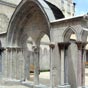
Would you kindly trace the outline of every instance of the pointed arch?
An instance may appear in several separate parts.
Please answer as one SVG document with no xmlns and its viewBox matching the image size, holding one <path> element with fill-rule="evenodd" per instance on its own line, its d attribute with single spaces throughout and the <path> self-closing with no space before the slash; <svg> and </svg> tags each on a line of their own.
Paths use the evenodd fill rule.
<svg viewBox="0 0 88 88">
<path fill-rule="evenodd" d="M 83 29 L 81 33 L 81 38 L 83 42 L 87 42 L 88 40 L 87 39 L 88 35 L 88 31 L 86 31 Z"/>
<path fill-rule="evenodd" d="M 42 0 L 43 1 L 39 0 L 22 0 L 22 1 L 16 9 L 10 21 L 8 29 L 7 38 L 7 44 L 10 45 L 17 43 L 17 39 L 21 36 L 18 36 L 23 33 L 21 32 L 25 32 L 21 30 L 23 30 L 25 25 L 26 25 L 29 20 L 31 24 L 32 19 L 32 17 L 34 21 L 34 19 L 33 17 L 34 15 L 39 16 L 37 15 L 42 16 L 40 18 L 45 22 L 43 24 L 47 25 L 46 26 L 46 31 L 43 26 L 42 28 L 48 33 L 49 36 L 50 26 L 50 22 L 51 20 L 55 20 L 54 14 L 53 13 L 49 6 L 46 4 L 46 2 Z M 48 12 L 47 9 L 43 6 L 46 6 L 48 8 Z M 40 23 L 40 26 L 42 22 L 41 22 L 37 24 L 39 25 L 37 26 L 39 26 Z M 49 16 L 50 12 L 52 17 L 49 17 Z M 36 22 L 32 22 L 34 23 Z M 34 25 L 33 27 L 35 27 Z"/>
<path fill-rule="evenodd" d="M 70 40 L 72 34 L 75 34 L 76 40 L 77 38 L 77 33 L 75 29 L 72 27 L 70 26 L 66 28 L 63 34 L 63 40 L 66 42 Z"/>
</svg>

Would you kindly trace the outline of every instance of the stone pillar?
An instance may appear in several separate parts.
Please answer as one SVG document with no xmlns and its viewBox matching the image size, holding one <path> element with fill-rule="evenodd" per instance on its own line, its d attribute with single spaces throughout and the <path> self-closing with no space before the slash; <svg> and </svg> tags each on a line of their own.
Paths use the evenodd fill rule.
<svg viewBox="0 0 88 88">
<path fill-rule="evenodd" d="M 4 52 L 5 56 L 4 61 L 4 78 L 7 78 L 7 68 L 8 70 L 7 65 L 7 48 Z"/>
<path fill-rule="evenodd" d="M 12 48 L 12 78 L 15 79 L 16 79 L 16 61 L 17 57 L 16 48 Z"/>
<path fill-rule="evenodd" d="M 10 61 L 9 54 L 10 50 L 8 48 L 7 53 L 7 78 L 10 78 L 10 73 L 9 75 L 10 70 L 10 66 L 9 59 Z"/>
<path fill-rule="evenodd" d="M 78 60 L 77 75 L 77 78 L 78 76 L 77 81 L 78 87 L 80 87 L 84 86 L 84 78 L 85 80 L 84 75 L 85 73 L 84 72 L 85 68 L 84 67 L 85 62 L 84 64 L 84 57 L 83 59 L 84 55 L 83 57 L 84 53 L 84 48 L 86 44 L 87 43 L 80 42 L 76 42 L 78 49 L 78 54 L 79 52 L 78 57 L 79 57 Z"/>
<path fill-rule="evenodd" d="M 5 77 L 5 53 L 6 49 L 1 47 L 0 50 L 1 57 L 0 58 L 0 77 L 3 78 Z"/>
<path fill-rule="evenodd" d="M 8 47 L 7 47 L 5 51 L 4 52 L 5 56 L 4 54 L 5 58 L 4 56 L 4 70 L 5 70 L 3 74 L 4 74 L 5 78 L 13 79 L 12 78 L 12 49 Z"/>
<path fill-rule="evenodd" d="M 70 88 L 70 85 L 67 84 L 69 83 L 65 84 L 65 79 L 66 77 L 64 76 L 68 76 L 64 74 L 66 74 L 65 71 L 65 55 L 66 47 L 67 49 L 70 43 L 61 42 L 63 43 L 58 43 L 59 48 L 60 50 L 60 52 L 61 56 L 60 54 L 61 58 L 61 86 L 58 87 L 61 88 Z"/>
<path fill-rule="evenodd" d="M 18 68 L 19 72 L 18 75 L 19 73 L 19 77 L 20 81 L 24 81 L 25 79 L 25 63 L 26 65 L 23 53 L 23 49 L 21 48 L 20 47 L 18 54 L 19 52 L 18 59 L 19 61 L 18 66 L 19 64 L 19 70 Z"/>
<path fill-rule="evenodd" d="M 24 53 L 25 57 L 24 55 L 25 59 L 25 64 L 26 62 L 25 67 L 25 80 L 30 80 L 30 52 L 29 51 L 25 51 Z"/>
<path fill-rule="evenodd" d="M 11 51 L 12 53 L 11 48 L 8 48 L 8 46 L 6 51 L 8 52 L 6 52 L 7 64 L 7 78 L 11 79 L 12 77 L 12 60 Z"/>
<path fill-rule="evenodd" d="M 12 69 L 13 71 L 12 64 L 12 59 L 13 61 L 12 53 L 12 51 L 13 53 L 12 48 L 8 48 L 8 54 L 9 64 L 8 64 L 10 68 L 8 69 L 10 70 L 9 73 L 10 79 L 12 79 L 13 72 Z"/>
<path fill-rule="evenodd" d="M 85 66 L 86 54 L 86 50 L 84 48 L 83 59 L 83 72 L 82 70 L 83 74 L 82 79 L 83 79 L 82 81 L 83 85 L 82 83 L 83 87 L 85 84 Z"/>
<path fill-rule="evenodd" d="M 53 55 L 54 51 L 53 51 L 55 47 L 55 44 L 51 43 L 53 44 L 50 44 L 50 87 L 53 88 L 55 87 L 55 79 L 56 81 L 55 76 L 56 73 L 55 72 L 54 59 L 55 61 L 54 57 L 54 53 Z"/>
<path fill-rule="evenodd" d="M 17 62 L 16 69 L 17 67 L 16 74 L 16 78 L 17 80 L 21 80 L 21 69 L 22 71 L 21 66 L 20 60 L 22 56 L 21 57 L 22 53 L 21 55 L 22 52 L 20 48 L 17 48 L 17 59 L 16 64 Z"/>
<path fill-rule="evenodd" d="M 34 64 L 34 86 L 38 86 L 39 84 L 39 48 L 36 46 L 31 47 L 33 48 L 33 52 Z"/>
<path fill-rule="evenodd" d="M 65 62 L 64 60 L 65 64 L 65 84 L 68 84 L 68 67 L 69 61 L 68 63 L 69 59 L 68 54 L 68 49 L 66 49 L 65 52 Z"/>
</svg>

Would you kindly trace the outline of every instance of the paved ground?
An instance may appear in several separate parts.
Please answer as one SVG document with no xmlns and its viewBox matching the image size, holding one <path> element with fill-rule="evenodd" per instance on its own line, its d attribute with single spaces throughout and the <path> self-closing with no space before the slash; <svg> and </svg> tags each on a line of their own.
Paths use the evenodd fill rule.
<svg viewBox="0 0 88 88">
<path fill-rule="evenodd" d="M 41 84 L 45 84 L 49 86 L 50 80 L 49 81 L 50 77 L 50 73 L 48 72 L 44 72 L 46 73 L 41 73 L 39 77 L 40 77 L 40 82 Z M 0 88 L 29 88 L 29 87 L 22 85 L 24 86 L 20 85 L 10 85 L 12 86 L 9 85 L 7 86 L 1 86 Z M 85 85 L 87 85 L 88 87 L 88 69 L 85 69 Z M 33 80 L 33 75 L 31 75 L 31 80 Z M 29 83 L 28 81 L 27 83 Z"/>
<path fill-rule="evenodd" d="M 30 87 L 23 86 L 17 85 L 19 86 L 1 86 L 0 88 L 28 88 Z"/>
</svg>

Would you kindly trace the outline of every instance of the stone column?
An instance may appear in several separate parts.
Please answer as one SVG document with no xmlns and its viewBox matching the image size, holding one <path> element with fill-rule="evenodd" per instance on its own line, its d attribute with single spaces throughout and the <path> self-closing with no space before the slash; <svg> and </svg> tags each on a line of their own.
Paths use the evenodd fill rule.
<svg viewBox="0 0 88 88">
<path fill-rule="evenodd" d="M 67 61 L 69 61 L 68 52 L 68 47 L 65 51 L 65 84 L 68 84 L 68 66 L 69 62 Z"/>
<path fill-rule="evenodd" d="M 5 73 L 4 69 L 5 71 L 5 69 L 4 65 L 5 67 L 5 51 L 6 49 L 1 47 L 0 50 L 1 55 L 0 62 L 0 67 L 1 65 L 0 70 L 0 77 L 3 78 L 5 77 L 4 71 Z"/>
<path fill-rule="evenodd" d="M 8 47 L 7 47 L 5 51 L 4 52 L 5 55 L 4 60 L 5 60 L 4 63 L 4 67 L 5 71 L 4 74 L 6 78 L 12 79 L 12 49 Z"/>
<path fill-rule="evenodd" d="M 52 43 L 50 45 L 50 87 L 53 88 L 55 87 L 55 79 L 56 81 L 55 76 L 56 73 L 53 71 L 55 70 L 54 61 L 55 60 L 54 57 L 53 52 L 55 51 L 53 51 L 55 47 L 55 45 L 56 44 Z"/>
<path fill-rule="evenodd" d="M 18 60 L 19 58 L 19 70 L 20 74 L 19 72 L 20 81 L 24 81 L 25 79 L 25 63 L 26 65 L 25 60 L 23 53 L 23 49 L 21 48 L 20 47 L 19 55 Z"/>
<path fill-rule="evenodd" d="M 25 67 L 25 80 L 30 80 L 30 52 L 29 51 L 27 51 L 23 53 L 26 53 L 24 57 L 25 57 L 25 64 L 26 62 Z"/>
<path fill-rule="evenodd" d="M 78 68 L 77 73 L 77 78 L 78 76 L 77 81 L 78 87 L 80 87 L 84 86 L 84 82 L 83 84 L 84 80 L 83 82 L 84 78 L 85 80 L 84 75 L 85 73 L 84 72 L 85 68 L 84 67 L 85 62 L 84 64 L 84 57 L 83 59 L 84 55 L 83 57 L 84 53 L 84 50 L 83 50 L 86 44 L 87 43 L 80 42 L 76 42 L 78 49 L 78 54 L 79 52 L 78 58 L 79 56 L 78 61 L 78 65 L 77 70 Z"/>
<path fill-rule="evenodd" d="M 65 75 L 66 77 L 65 72 L 65 53 L 66 47 L 67 49 L 70 43 L 60 42 L 62 43 L 58 43 L 59 49 L 60 49 L 61 57 L 61 86 L 58 87 L 61 88 L 70 88 L 70 85 L 66 84 L 65 83 L 65 77 L 66 79 Z"/>
<path fill-rule="evenodd" d="M 11 59 L 12 61 L 11 51 L 12 53 L 11 48 L 7 48 L 7 55 L 6 53 L 7 61 L 7 76 L 10 80 L 12 77 L 12 66 Z"/>
<path fill-rule="evenodd" d="M 20 48 L 17 48 L 17 59 L 16 64 L 17 62 L 16 69 L 17 67 L 16 74 L 16 78 L 17 80 L 21 80 L 21 69 L 22 71 L 21 66 L 20 60 L 22 56 L 21 57 L 21 53 L 22 53 Z"/>
<path fill-rule="evenodd" d="M 13 72 L 12 77 L 14 79 L 16 79 L 16 59 L 17 57 L 16 48 L 12 48 L 12 74 Z"/>
<path fill-rule="evenodd" d="M 39 50 L 38 46 L 33 46 L 32 49 L 33 47 L 33 52 L 34 64 L 34 85 L 35 87 L 39 85 Z"/>
<path fill-rule="evenodd" d="M 84 47 L 83 59 L 83 73 L 82 80 L 83 78 L 82 83 L 83 87 L 85 84 L 85 65 L 86 55 L 86 51 Z"/>
<path fill-rule="evenodd" d="M 8 70 L 7 65 L 7 49 L 3 52 L 5 53 L 4 64 L 4 78 L 7 78 L 7 68 Z"/>
<path fill-rule="evenodd" d="M 13 60 L 12 53 L 12 49 L 10 48 L 8 48 L 8 55 L 10 68 L 8 69 L 10 69 L 9 76 L 10 74 L 10 79 L 12 79 L 12 68 L 13 70 L 12 65 L 12 58 Z"/>
</svg>

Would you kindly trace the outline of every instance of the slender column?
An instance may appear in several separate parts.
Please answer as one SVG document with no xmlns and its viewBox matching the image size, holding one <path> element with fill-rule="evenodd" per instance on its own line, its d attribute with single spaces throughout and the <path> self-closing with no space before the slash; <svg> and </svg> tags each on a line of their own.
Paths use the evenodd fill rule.
<svg viewBox="0 0 88 88">
<path fill-rule="evenodd" d="M 37 46 L 33 46 L 33 51 L 34 51 L 33 55 L 34 61 L 34 85 L 39 85 L 39 50 Z"/>
<path fill-rule="evenodd" d="M 17 67 L 16 72 L 16 77 L 17 81 L 19 78 L 19 54 L 18 56 L 19 49 L 16 50 L 17 55 L 16 62 L 16 69 Z"/>
<path fill-rule="evenodd" d="M 12 77 L 14 79 L 16 79 L 16 56 L 17 56 L 16 52 L 16 48 L 12 48 L 12 58 L 13 56 L 12 61 L 12 74 L 13 72 Z"/>
<path fill-rule="evenodd" d="M 83 81 L 84 82 L 83 80 L 85 79 L 83 75 L 84 75 L 84 69 L 85 71 L 84 64 L 84 59 L 83 61 L 84 57 L 83 59 L 84 55 L 83 57 L 84 51 L 85 50 L 83 50 L 86 44 L 87 43 L 77 42 L 76 43 L 78 47 L 78 54 L 79 52 L 78 58 L 79 56 L 78 61 L 78 69 L 77 74 L 78 80 L 77 81 L 78 87 L 83 86 L 84 85 Z"/>
<path fill-rule="evenodd" d="M 7 52 L 6 56 L 7 60 L 7 77 L 10 79 L 12 79 L 12 49 L 9 47 L 7 47 Z"/>
<path fill-rule="evenodd" d="M 25 60 L 25 64 L 26 62 L 25 67 L 25 80 L 30 80 L 30 55 L 29 51 L 26 51 Z"/>
<path fill-rule="evenodd" d="M 28 63 L 27 70 L 27 80 L 30 80 L 30 52 L 28 50 L 27 61 L 27 65 Z"/>
<path fill-rule="evenodd" d="M 19 66 L 20 70 L 19 68 L 20 72 L 20 79 L 21 81 L 25 80 L 24 77 L 25 73 L 24 69 L 25 71 L 25 63 L 26 65 L 23 54 L 23 50 L 21 48 L 20 55 L 20 60 L 19 58 L 20 68 Z"/>
<path fill-rule="evenodd" d="M 10 61 L 11 57 L 10 59 L 10 53 L 11 51 L 8 47 L 7 52 L 7 78 L 11 79 L 11 73 L 10 75 L 11 67 L 10 69 L 11 66 Z"/>
<path fill-rule="evenodd" d="M 63 88 L 65 88 L 65 86 L 63 85 L 67 85 L 65 83 L 65 77 L 66 79 L 65 74 L 65 55 L 66 47 L 67 49 L 70 43 L 66 43 L 62 42 L 63 43 L 58 43 L 59 48 L 61 52 L 60 51 L 61 55 L 61 86 L 64 86 Z M 61 88 L 63 87 L 59 87 Z"/>
<path fill-rule="evenodd" d="M 55 87 L 55 77 L 54 72 L 55 74 L 54 69 L 55 69 L 54 64 L 53 49 L 55 48 L 55 44 L 53 43 L 51 44 L 50 45 L 50 52 L 51 50 L 50 55 L 50 87 L 53 88 Z"/>
<path fill-rule="evenodd" d="M 23 60 L 24 61 L 22 53 L 22 49 L 18 47 L 16 47 L 15 51 L 16 55 L 15 60 L 16 58 L 15 62 L 16 62 L 15 66 L 16 72 L 15 70 L 15 75 L 16 79 L 21 80 L 21 81 L 24 80 L 24 72 L 23 74 L 24 69 L 21 67 L 25 66 L 22 64 L 24 64 Z"/>
<path fill-rule="evenodd" d="M 4 67 L 4 74 L 5 78 L 9 77 L 7 75 L 7 68 L 8 70 L 7 65 L 7 57 L 8 53 L 7 55 L 8 50 L 7 49 L 3 52 L 5 52 L 5 56 Z"/>
<path fill-rule="evenodd" d="M 10 68 L 9 76 L 10 74 L 10 79 L 12 79 L 12 49 L 9 49 L 9 54 L 8 55 L 10 56 L 7 56 L 11 59 L 9 60 L 10 64 L 9 63 L 10 67 L 9 70 Z"/>
<path fill-rule="evenodd" d="M 0 66 L 0 71 L 3 79 L 3 77 L 5 77 L 4 71 L 5 69 L 5 49 L 1 47 L 0 49 L 1 53 L 1 57 L 0 62 L 1 66 L 0 64 L 1 68 Z"/>
<path fill-rule="evenodd" d="M 65 84 L 68 84 L 68 66 L 69 62 L 68 64 L 68 60 L 69 56 L 68 58 L 68 52 L 67 54 L 68 50 L 67 48 L 65 51 Z"/>
<path fill-rule="evenodd" d="M 61 49 L 61 85 L 64 85 L 64 77 L 65 79 L 64 75 L 65 71 L 64 66 L 64 49 Z"/>
<path fill-rule="evenodd" d="M 83 84 L 81 85 L 85 86 L 85 64 L 86 54 L 86 50 L 84 48 L 83 59 L 83 73 L 82 80 L 83 78 L 82 82 Z"/>
<path fill-rule="evenodd" d="M 19 59 L 18 54 L 18 52 L 19 48 L 16 48 L 16 80 L 18 80 L 18 76 L 19 72 L 18 74 L 19 64 L 18 65 L 19 62 L 18 57 Z"/>
<path fill-rule="evenodd" d="M 16 61 L 17 65 L 16 68 L 17 66 L 17 73 L 16 71 L 17 77 L 18 78 L 16 79 L 21 80 L 21 69 L 22 71 L 21 66 L 20 60 L 21 58 L 21 49 L 19 49 L 21 48 L 17 49 L 17 63 Z"/>
</svg>

